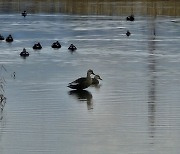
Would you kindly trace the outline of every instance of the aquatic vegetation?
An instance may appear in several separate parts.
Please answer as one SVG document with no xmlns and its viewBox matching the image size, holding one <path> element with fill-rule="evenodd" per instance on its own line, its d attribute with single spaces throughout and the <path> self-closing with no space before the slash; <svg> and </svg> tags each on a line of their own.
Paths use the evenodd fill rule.
<svg viewBox="0 0 180 154">
<path fill-rule="evenodd" d="M 1 110 L 3 110 L 6 102 L 6 97 L 4 95 L 5 90 L 4 92 L 4 86 L 6 82 L 4 78 L 3 73 L 4 71 L 7 72 L 6 68 L 2 65 L 1 64 L 0 71 L 0 106 Z"/>
</svg>

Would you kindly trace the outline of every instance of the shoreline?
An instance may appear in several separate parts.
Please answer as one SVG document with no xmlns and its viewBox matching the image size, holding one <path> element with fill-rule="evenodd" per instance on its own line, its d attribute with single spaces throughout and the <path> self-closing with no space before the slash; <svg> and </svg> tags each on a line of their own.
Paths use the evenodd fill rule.
<svg viewBox="0 0 180 154">
<path fill-rule="evenodd" d="M 115 0 L 111 1 L 105 0 L 98 0 L 100 1 L 94 0 L 78 0 L 75 2 L 72 0 L 54 0 L 53 3 L 51 1 L 47 0 L 44 1 L 40 0 L 33 0 L 29 2 L 28 0 L 22 1 L 24 0 L 16 0 L 9 2 L 3 1 L 5 0 L 0 0 L 0 13 L 18 13 L 23 11 L 24 10 L 32 14 L 41 13 L 57 13 L 85 15 L 98 15 L 119 16 L 127 15 L 131 14 L 149 16 L 147 15 L 154 16 L 158 16 L 162 15 L 171 16 L 180 16 L 180 2 L 176 1 L 177 0 L 170 1 L 168 0 L 165 2 L 161 0 L 153 1 L 155 0 L 135 0 L 131 1 L 123 0 Z"/>
</svg>

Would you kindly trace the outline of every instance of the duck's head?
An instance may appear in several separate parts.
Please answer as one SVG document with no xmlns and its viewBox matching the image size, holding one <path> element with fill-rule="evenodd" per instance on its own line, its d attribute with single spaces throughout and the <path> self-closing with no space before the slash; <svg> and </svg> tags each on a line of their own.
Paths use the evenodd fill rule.
<svg viewBox="0 0 180 154">
<path fill-rule="evenodd" d="M 89 69 L 87 72 L 87 74 L 91 75 L 91 74 L 95 75 L 92 69 Z"/>
<path fill-rule="evenodd" d="M 98 79 L 101 80 L 103 79 L 98 75 L 95 75 L 94 78 L 98 80 Z"/>
</svg>

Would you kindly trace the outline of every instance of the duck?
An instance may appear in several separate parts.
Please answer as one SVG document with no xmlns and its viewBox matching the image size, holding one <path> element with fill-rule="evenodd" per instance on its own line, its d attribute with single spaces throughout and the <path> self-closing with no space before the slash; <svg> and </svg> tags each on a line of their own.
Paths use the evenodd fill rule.
<svg viewBox="0 0 180 154">
<path fill-rule="evenodd" d="M 71 44 L 68 49 L 72 51 L 77 50 L 77 49 L 75 45 Z"/>
<path fill-rule="evenodd" d="M 37 50 L 38 48 L 39 50 L 43 48 L 42 47 L 40 43 L 39 42 L 36 44 L 34 44 L 33 49 Z"/>
<path fill-rule="evenodd" d="M 91 74 L 95 75 L 92 69 L 89 69 L 87 72 L 87 76 L 86 77 L 82 77 L 77 79 L 74 81 L 70 83 L 69 83 L 67 87 L 72 88 L 70 89 L 82 90 L 88 88 L 92 83 L 92 81 Z"/>
<path fill-rule="evenodd" d="M 55 49 L 61 48 L 61 44 L 57 41 L 55 42 L 50 46 L 53 48 L 57 48 Z"/>
<path fill-rule="evenodd" d="M 4 38 L 0 33 L 0 40 L 4 40 Z"/>
<path fill-rule="evenodd" d="M 131 15 L 127 17 L 126 20 L 129 21 L 134 21 L 135 19 L 134 20 L 134 15 Z"/>
<path fill-rule="evenodd" d="M 22 52 L 21 51 L 20 56 L 25 57 L 29 56 L 29 52 L 27 52 L 25 48 L 24 48 Z"/>
<path fill-rule="evenodd" d="M 10 35 L 6 38 L 6 42 L 13 42 L 13 39 L 12 35 Z"/>
<path fill-rule="evenodd" d="M 24 11 L 20 14 L 25 17 L 27 16 L 27 12 L 25 11 Z"/>
<path fill-rule="evenodd" d="M 93 79 L 92 77 L 92 85 L 98 85 L 99 84 L 99 80 L 103 80 L 102 79 L 99 75 L 95 75 Z"/>
<path fill-rule="evenodd" d="M 129 29 L 126 33 L 127 36 L 130 36 L 131 34 L 129 31 Z"/>
</svg>

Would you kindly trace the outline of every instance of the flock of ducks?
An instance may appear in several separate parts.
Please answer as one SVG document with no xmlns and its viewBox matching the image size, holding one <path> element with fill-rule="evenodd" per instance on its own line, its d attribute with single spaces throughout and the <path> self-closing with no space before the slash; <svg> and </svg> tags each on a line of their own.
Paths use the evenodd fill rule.
<svg viewBox="0 0 180 154">
<path fill-rule="evenodd" d="M 6 40 L 0 33 L 0 41 L 3 41 L 4 40 L 9 43 L 12 43 L 14 40 L 12 36 L 13 35 L 8 35 L 6 38 Z M 42 44 L 41 46 L 40 42 L 36 43 L 35 43 L 32 48 L 35 50 L 41 50 L 42 48 Z M 57 49 L 61 48 L 61 43 L 60 45 L 59 41 L 54 42 L 51 46 L 52 48 Z M 30 54 L 26 51 L 25 47 L 22 52 L 21 51 L 20 56 L 25 57 L 29 56 Z M 70 47 L 69 45 L 68 50 L 73 51 L 77 50 L 77 48 L 74 44 L 70 44 Z"/>
<path fill-rule="evenodd" d="M 94 74 L 93 70 L 89 69 L 87 72 L 87 76 L 86 77 L 82 77 L 75 80 L 70 83 L 69 83 L 67 87 L 72 88 L 70 89 L 82 90 L 87 88 L 92 85 L 97 85 L 99 84 L 99 80 L 103 80 L 102 79 L 99 75 Z M 135 19 L 134 20 L 134 15 L 131 15 L 127 17 L 126 20 L 129 21 L 134 21 Z M 128 30 L 127 29 L 126 35 L 129 36 L 131 35 L 130 31 Z M 91 75 L 94 75 L 94 78 L 91 78 Z"/>
<path fill-rule="evenodd" d="M 87 76 L 86 77 L 82 77 L 75 80 L 73 82 L 69 83 L 67 87 L 71 88 L 72 89 L 78 90 L 82 90 L 87 88 L 92 85 L 97 85 L 99 84 L 99 80 L 102 80 L 100 76 L 95 74 L 94 74 L 93 70 L 89 69 L 87 72 Z M 53 48 L 57 49 L 61 48 L 61 44 L 57 41 L 55 42 L 50 46 Z M 38 42 L 39 43 L 34 44 L 33 48 L 34 50 L 38 50 L 42 49 L 42 45 Z M 29 56 L 29 54 L 26 50 L 25 47 L 22 52 L 21 51 L 20 56 L 25 57 Z M 74 51 L 78 48 L 72 44 L 71 44 L 68 49 L 72 51 Z M 6 42 L 13 42 L 13 38 L 10 34 L 6 39 Z M 126 18 L 127 21 L 133 21 L 135 20 L 133 15 L 131 15 Z M 23 17 L 25 17 L 27 16 L 27 12 L 25 11 L 24 11 L 21 13 Z M 131 34 L 128 29 L 128 31 L 126 33 L 127 36 L 130 36 Z M 4 40 L 4 38 L 0 33 L 0 40 Z M 94 75 L 94 78 L 91 78 L 91 75 Z"/>
<path fill-rule="evenodd" d="M 93 71 L 94 70 L 89 69 L 87 72 L 87 76 L 86 77 L 82 77 L 75 80 L 73 82 L 69 83 L 67 87 L 72 88 L 70 89 L 82 90 L 87 88 L 92 85 L 97 85 L 99 84 L 99 80 L 102 80 L 100 76 L 99 75 L 95 75 Z M 134 20 L 134 15 L 131 15 L 127 17 L 126 20 L 129 21 L 134 21 L 135 19 Z M 128 36 L 132 35 L 131 34 L 129 30 L 127 30 L 126 35 Z M 92 73 L 94 76 L 94 78 L 91 78 Z"/>
<path fill-rule="evenodd" d="M 4 40 L 9 43 L 12 43 L 14 40 L 11 34 L 9 35 L 5 38 L 0 33 L 0 41 L 3 41 Z M 42 44 L 41 46 L 40 42 L 36 43 L 35 43 L 32 48 L 35 50 L 41 50 L 42 48 Z M 22 51 L 20 54 L 20 56 L 24 57 L 24 58 L 29 56 L 30 55 L 29 52 L 28 53 L 24 47 Z M 61 43 L 60 45 L 59 41 L 54 42 L 51 46 L 52 48 L 57 49 L 61 48 Z M 70 44 L 70 47 L 69 45 L 68 50 L 72 51 L 72 52 L 76 50 L 77 50 L 77 48 L 74 44 Z M 24 17 L 28 16 L 27 15 L 27 12 L 25 11 L 24 11 L 20 14 Z"/>
<path fill-rule="evenodd" d="M 13 39 L 12 35 L 10 35 L 5 39 L 0 33 L 0 40 L 2 41 L 3 40 L 7 40 L 5 41 L 10 43 L 13 42 L 14 39 Z"/>
</svg>

